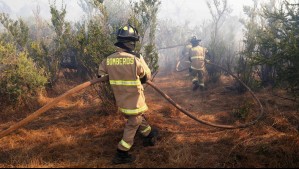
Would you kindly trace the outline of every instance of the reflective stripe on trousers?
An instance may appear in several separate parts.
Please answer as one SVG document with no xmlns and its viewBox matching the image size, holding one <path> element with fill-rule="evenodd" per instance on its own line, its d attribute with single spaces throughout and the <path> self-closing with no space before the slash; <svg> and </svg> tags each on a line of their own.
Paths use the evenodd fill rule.
<svg viewBox="0 0 299 169">
<path fill-rule="evenodd" d="M 145 137 L 148 136 L 151 131 L 151 127 L 150 126 L 146 120 L 143 115 L 138 115 L 136 116 L 126 116 L 127 120 L 124 130 L 123 136 L 122 140 L 118 143 L 118 149 L 122 150 L 123 151 L 129 151 L 133 145 L 134 143 L 134 138 L 137 132 L 137 131 Z"/>
<path fill-rule="evenodd" d="M 140 132 L 143 134 L 144 134 L 149 131 L 151 131 L 151 127 L 149 126 L 144 130 Z"/>
<path fill-rule="evenodd" d="M 132 146 L 132 145 L 129 144 L 123 140 L 122 139 L 119 143 L 119 144 L 128 150 L 130 150 Z"/>
<path fill-rule="evenodd" d="M 137 109 L 129 109 L 119 108 L 121 112 L 122 112 L 127 115 L 138 115 L 143 112 L 147 110 L 148 110 L 148 109 L 147 105 L 146 105 L 142 107 Z"/>
<path fill-rule="evenodd" d="M 203 71 L 206 69 L 204 68 L 200 68 L 202 69 L 196 68 L 195 69 L 192 65 L 191 68 L 191 69 Z"/>
</svg>

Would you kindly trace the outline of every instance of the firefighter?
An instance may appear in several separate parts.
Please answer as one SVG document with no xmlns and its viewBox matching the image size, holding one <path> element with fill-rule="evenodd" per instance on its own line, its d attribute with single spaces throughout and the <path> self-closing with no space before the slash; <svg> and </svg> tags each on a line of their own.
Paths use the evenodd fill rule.
<svg viewBox="0 0 299 169">
<path fill-rule="evenodd" d="M 116 102 L 120 112 L 123 113 L 127 120 L 124 130 L 122 139 L 118 144 L 116 154 L 112 161 L 113 164 L 120 164 L 135 162 L 135 157 L 128 153 L 133 145 L 136 132 L 140 132 L 144 137 L 143 142 L 143 146 L 154 146 L 158 134 L 158 130 L 151 127 L 145 119 L 144 114 L 148 109 L 145 100 L 143 84 L 151 78 L 151 72 L 143 58 L 140 54 L 133 52 L 135 48 L 136 43 L 139 39 L 138 31 L 130 25 L 120 27 L 117 33 L 117 41 L 115 45 L 118 51 L 110 55 L 100 64 L 98 73 L 100 77 L 108 75 L 109 77 L 109 82 L 112 87 L 113 92 L 115 96 Z"/>
<path fill-rule="evenodd" d="M 199 43 L 201 40 L 196 37 L 197 36 L 193 36 L 191 40 L 192 47 L 189 52 L 189 59 L 191 62 L 191 73 L 193 77 L 192 81 L 193 85 L 193 91 L 197 90 L 199 87 L 202 91 L 205 87 L 205 71 L 206 73 L 205 62 L 208 60 L 205 60 L 206 55 L 208 51 L 207 50 L 207 49 L 200 46 Z"/>
</svg>

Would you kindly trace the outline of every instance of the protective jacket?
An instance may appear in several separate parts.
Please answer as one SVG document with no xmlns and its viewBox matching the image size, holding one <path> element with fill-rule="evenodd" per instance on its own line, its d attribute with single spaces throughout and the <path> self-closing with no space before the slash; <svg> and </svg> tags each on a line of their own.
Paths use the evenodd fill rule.
<svg viewBox="0 0 299 169">
<path fill-rule="evenodd" d="M 189 58 L 191 62 L 191 69 L 196 70 L 203 70 L 204 72 L 205 68 L 205 57 L 207 50 L 207 49 L 200 46 L 195 46 L 197 47 L 192 47 L 189 52 Z"/>
<path fill-rule="evenodd" d="M 144 89 L 141 83 L 140 79 L 145 77 L 150 80 L 151 76 L 151 72 L 141 55 L 139 57 L 135 54 L 122 51 L 117 52 L 112 54 L 105 59 L 100 65 L 98 74 L 102 76 L 109 74 L 109 82 L 111 86 L 116 99 L 116 102 L 121 112 L 127 115 L 137 115 L 141 114 L 147 110 L 148 110 L 145 100 Z"/>
</svg>

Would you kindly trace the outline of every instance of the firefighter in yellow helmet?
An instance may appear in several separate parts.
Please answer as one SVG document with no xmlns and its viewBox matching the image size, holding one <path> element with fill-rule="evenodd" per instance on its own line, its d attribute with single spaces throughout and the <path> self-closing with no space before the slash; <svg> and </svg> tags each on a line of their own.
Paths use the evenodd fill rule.
<svg viewBox="0 0 299 169">
<path fill-rule="evenodd" d="M 191 40 L 192 47 L 189 52 L 189 58 L 191 62 L 191 73 L 193 77 L 192 81 L 193 85 L 193 89 L 194 91 L 198 89 L 199 87 L 202 89 L 206 88 L 205 87 L 205 74 L 206 70 L 205 65 L 205 58 L 208 51 L 207 50 L 207 49 L 200 46 L 199 43 L 201 41 L 199 38 L 198 40 L 196 36 L 193 36 Z"/>
<path fill-rule="evenodd" d="M 141 55 L 133 52 L 135 48 L 136 43 L 139 39 L 138 31 L 130 25 L 125 25 L 118 30 L 117 35 L 117 43 L 114 45 L 118 47 L 117 51 L 109 56 L 100 64 L 98 74 L 100 76 L 109 75 L 109 81 L 116 99 L 116 102 L 120 112 L 123 113 L 127 120 L 124 130 L 122 139 L 118 144 L 116 154 L 112 161 L 115 164 L 131 163 L 135 160 L 134 156 L 128 153 L 133 145 L 136 132 L 140 132 L 144 137 L 143 144 L 145 146 L 154 146 L 158 134 L 158 130 L 151 127 L 145 119 L 144 114 L 148 109 L 145 101 L 144 90 L 142 84 L 151 78 L 151 72 L 146 63 Z"/>
</svg>

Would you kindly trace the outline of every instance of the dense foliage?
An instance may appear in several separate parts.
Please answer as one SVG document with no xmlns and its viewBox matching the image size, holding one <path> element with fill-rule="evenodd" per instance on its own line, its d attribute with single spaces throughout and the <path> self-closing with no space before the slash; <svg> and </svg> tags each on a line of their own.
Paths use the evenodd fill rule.
<svg viewBox="0 0 299 169">
<path fill-rule="evenodd" d="M 244 10 L 248 16 L 249 20 L 243 20 L 246 29 L 245 40 L 245 49 L 241 55 L 239 68 L 241 76 L 247 83 L 256 84 L 256 80 L 260 86 L 281 86 L 287 88 L 293 93 L 295 97 L 299 96 L 299 44 L 299 4 L 290 4 L 288 1 L 278 2 L 273 1 L 268 4 L 264 5 L 259 9 L 256 0 L 254 7 L 246 7 Z"/>
<path fill-rule="evenodd" d="M 73 70 L 74 75 L 85 81 L 96 77 L 98 66 L 107 56 L 115 52 L 115 48 L 114 43 L 116 42 L 115 31 L 122 25 L 127 23 L 131 24 L 139 29 L 142 40 L 137 49 L 145 58 L 153 72 L 158 69 L 158 54 L 155 48 L 155 35 L 157 14 L 160 2 L 157 0 L 145 0 L 125 5 L 130 8 L 126 10 L 127 15 L 122 15 L 118 18 L 110 15 L 114 14 L 112 10 L 114 6 L 125 7 L 124 2 L 116 1 L 86 0 L 82 0 L 78 3 L 82 8 L 87 16 L 75 23 L 68 22 L 66 19 L 67 12 L 65 3 L 58 8 L 55 1 L 50 3 L 51 20 L 47 21 L 41 18 L 39 6 L 33 11 L 35 19 L 26 21 L 22 19 L 15 20 L 11 19 L 9 15 L 4 13 L 0 14 L 0 22 L 4 29 L 0 34 L 1 50 L 1 70 L 0 74 L 1 78 L 1 93 L 5 93 L 12 100 L 16 100 L 21 96 L 26 95 L 46 86 L 50 87 L 56 84 L 65 69 Z M 105 85 L 101 85 L 100 95 L 103 95 L 102 99 L 107 99 L 106 101 L 113 99 L 109 86 Z M 148 8 L 148 12 L 143 10 Z M 70 78 L 66 76 L 61 78 Z"/>
<path fill-rule="evenodd" d="M 0 92 L 1 98 L 10 103 L 16 103 L 26 97 L 30 96 L 35 95 L 35 92 L 41 90 L 47 82 L 47 75 L 46 77 L 44 69 L 38 68 L 36 66 L 32 59 L 27 56 L 29 55 L 25 52 L 18 52 L 15 45 L 10 44 L 6 44 L 0 43 L 0 69 L 1 71 L 0 76 L 1 80 L 0 83 Z M 2 103 L 4 100 L 1 100 Z"/>
<path fill-rule="evenodd" d="M 204 21 L 199 25 L 191 25 L 187 23 L 178 25 L 170 20 L 156 20 L 161 2 L 158 0 L 146 0 L 129 2 L 113 0 L 109 1 L 93 0 L 81 0 L 77 3 L 85 13 L 81 20 L 75 23 L 68 22 L 65 17 L 68 12 L 64 3 L 58 8 L 55 1 L 50 4 L 51 21 L 44 20 L 40 15 L 39 6 L 33 11 L 34 17 L 26 21 L 22 18 L 15 20 L 5 13 L 0 14 L 0 22 L 4 31 L 0 32 L 1 52 L 1 84 L 15 84 L 0 88 L 6 94 L 15 101 L 21 95 L 30 93 L 45 86 L 52 87 L 60 77 L 62 71 L 66 69 L 73 70 L 74 75 L 84 80 L 95 78 L 99 63 L 116 50 L 114 45 L 116 41 L 115 32 L 121 25 L 129 23 L 138 28 L 142 40 L 137 45 L 136 51 L 143 55 L 153 73 L 157 71 L 160 65 L 171 65 L 181 54 L 180 49 L 159 51 L 159 48 L 178 44 L 187 44 L 192 36 L 197 35 L 202 41 L 201 45 L 207 48 L 212 62 L 223 66 L 235 73 L 247 84 L 256 89 L 265 86 L 285 87 L 298 98 L 299 92 L 299 78 L 298 43 L 299 33 L 298 4 L 285 1 L 273 1 L 259 6 L 259 1 L 255 0 L 255 5 L 251 7 L 244 7 L 244 13 L 248 16 L 239 22 L 237 16 L 231 16 L 231 10 L 227 0 L 220 0 L 206 1 L 212 18 L 208 21 Z M 212 67 L 207 67 L 211 80 L 216 81 L 223 72 Z M 25 81 L 23 77 L 13 79 L 8 76 L 7 72 L 15 73 L 16 78 L 22 69 L 27 69 L 28 75 Z M 110 101 L 111 97 L 111 92 L 108 86 L 101 86 L 105 89 L 103 95 L 107 95 Z M 244 27 L 244 37 L 237 34 L 242 23 Z M 122 10 L 121 14 L 115 12 L 116 8 Z M 17 84 L 21 86 L 11 89 Z M 19 66 L 26 63 L 27 67 Z M 23 84 L 18 83 L 21 79 Z"/>
</svg>

